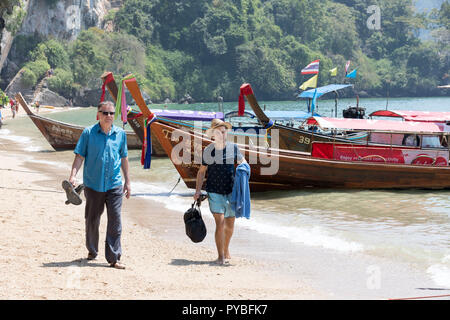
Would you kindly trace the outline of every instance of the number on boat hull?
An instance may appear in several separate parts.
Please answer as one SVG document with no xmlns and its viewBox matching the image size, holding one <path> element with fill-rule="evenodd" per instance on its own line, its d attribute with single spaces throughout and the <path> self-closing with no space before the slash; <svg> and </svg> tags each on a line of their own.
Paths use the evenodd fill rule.
<svg viewBox="0 0 450 320">
<path fill-rule="evenodd" d="M 311 139 L 307 137 L 303 136 L 300 136 L 298 142 L 298 143 L 308 145 L 311 143 Z"/>
</svg>

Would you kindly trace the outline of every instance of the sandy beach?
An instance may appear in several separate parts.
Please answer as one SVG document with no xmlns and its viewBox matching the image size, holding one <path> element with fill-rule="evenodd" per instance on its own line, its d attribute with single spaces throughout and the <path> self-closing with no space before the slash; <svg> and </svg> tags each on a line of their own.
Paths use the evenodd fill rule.
<svg viewBox="0 0 450 320">
<path fill-rule="evenodd" d="M 123 253 L 122 260 L 127 270 L 117 270 L 109 267 L 104 257 L 104 240 L 106 229 L 106 212 L 102 217 L 100 236 L 99 255 L 95 261 L 87 261 L 87 251 L 84 245 L 84 204 L 77 206 L 64 204 L 65 194 L 61 187 L 61 181 L 68 178 L 70 163 L 55 167 L 28 161 L 26 156 L 13 144 L 0 140 L 0 222 L 2 231 L 0 235 L 0 267 L 4 276 L 0 278 L 0 299 L 281 299 L 323 299 L 327 297 L 301 281 L 301 277 L 277 272 L 280 268 L 277 262 L 251 259 L 244 256 L 233 256 L 229 266 L 220 266 L 213 264 L 217 254 L 214 249 L 205 245 L 169 240 L 158 235 L 158 220 L 168 214 L 167 209 L 158 203 L 134 197 L 124 200 L 122 215 L 123 231 L 122 239 Z M 144 208 L 151 209 L 152 215 L 151 226 L 146 226 L 131 214 Z M 209 229 L 208 237 L 213 237 L 213 230 Z M 22 109 L 18 116 L 25 115 Z"/>
</svg>

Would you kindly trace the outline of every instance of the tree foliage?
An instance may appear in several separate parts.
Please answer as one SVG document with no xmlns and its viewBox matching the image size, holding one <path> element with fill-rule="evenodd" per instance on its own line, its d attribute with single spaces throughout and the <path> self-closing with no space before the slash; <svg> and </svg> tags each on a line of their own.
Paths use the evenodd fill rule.
<svg viewBox="0 0 450 320">
<path fill-rule="evenodd" d="M 115 24 L 116 32 L 108 33 L 96 28 L 83 31 L 73 43 L 61 43 L 50 39 L 38 44 L 21 40 L 21 46 L 30 48 L 29 63 L 25 64 L 31 72 L 37 72 L 34 63 L 47 61 L 50 66 L 59 70 L 51 85 L 64 93 L 70 88 L 101 86 L 99 75 L 109 69 L 120 76 L 129 72 L 136 74 L 138 81 L 154 101 L 176 100 L 188 93 L 198 101 L 214 101 L 220 95 L 226 100 L 236 100 L 243 81 L 251 83 L 261 99 L 291 99 L 300 84 L 309 78 L 300 74 L 300 70 L 313 60 L 320 59 L 319 85 L 345 81 L 343 69 L 346 61 L 350 59 L 352 68 L 358 68 L 358 78 L 354 81 L 356 90 L 364 91 L 372 96 L 385 95 L 388 89 L 392 95 L 426 95 L 443 94 L 435 86 L 447 83 L 449 66 L 449 38 L 450 4 L 447 0 L 429 16 L 415 12 L 412 0 L 173 0 L 127 0 L 120 9 L 107 17 Z M 381 30 L 373 30 L 366 25 L 371 13 L 367 10 L 373 4 L 381 10 Z M 420 40 L 418 30 L 426 27 L 432 29 L 434 38 L 428 41 Z M 338 66 L 339 75 L 335 78 L 330 77 L 328 70 Z"/>
</svg>

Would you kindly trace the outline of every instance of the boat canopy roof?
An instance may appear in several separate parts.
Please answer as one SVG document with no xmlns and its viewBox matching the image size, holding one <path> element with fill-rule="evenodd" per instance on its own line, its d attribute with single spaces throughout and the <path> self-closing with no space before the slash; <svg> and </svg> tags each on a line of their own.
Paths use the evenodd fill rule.
<svg viewBox="0 0 450 320">
<path fill-rule="evenodd" d="M 423 133 L 430 134 L 444 133 L 443 126 L 435 123 L 425 122 L 415 122 L 384 120 L 362 119 L 337 118 L 315 117 L 311 117 L 305 122 L 309 125 L 315 125 L 324 130 L 336 129 L 341 130 L 355 130 L 396 133 L 414 133 L 419 134 Z"/>
<path fill-rule="evenodd" d="M 210 121 L 217 118 L 223 120 L 225 115 L 221 112 L 201 111 L 185 110 L 153 109 L 152 108 L 152 112 L 156 114 L 156 116 L 172 119 L 180 120 L 203 121 Z"/>
<path fill-rule="evenodd" d="M 304 111 L 264 111 L 265 115 L 270 119 L 273 120 L 303 120 L 307 119 L 312 116 L 312 114 Z M 225 114 L 225 118 L 234 117 L 238 117 L 238 113 L 237 111 L 233 111 Z M 250 118 L 254 118 L 257 116 L 251 111 L 245 111 L 243 115 Z M 314 116 L 320 116 L 319 114 L 315 113 Z"/>
<path fill-rule="evenodd" d="M 317 91 L 316 98 L 320 98 L 321 96 L 330 92 L 341 90 L 345 88 L 353 86 L 352 84 L 332 84 L 324 86 L 315 89 L 312 89 L 304 91 L 297 97 L 302 98 L 307 98 L 311 99 L 314 97 L 314 93 L 316 89 L 317 89 Z"/>
<path fill-rule="evenodd" d="M 433 122 L 446 122 L 450 121 L 450 112 L 431 112 L 425 111 L 403 110 L 380 110 L 373 112 L 368 116 L 397 117 L 401 118 L 407 121 Z"/>
</svg>

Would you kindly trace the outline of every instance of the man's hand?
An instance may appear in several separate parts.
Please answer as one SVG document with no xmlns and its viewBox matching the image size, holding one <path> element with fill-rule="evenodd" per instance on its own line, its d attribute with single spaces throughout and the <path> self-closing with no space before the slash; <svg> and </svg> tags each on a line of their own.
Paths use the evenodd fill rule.
<svg viewBox="0 0 450 320">
<path fill-rule="evenodd" d="M 129 199 L 131 195 L 131 188 L 129 174 L 129 166 L 128 157 L 125 157 L 121 159 L 121 167 L 124 174 L 125 182 L 123 188 L 124 195 L 125 195 L 127 199 Z"/>
<path fill-rule="evenodd" d="M 74 186 L 75 186 L 75 176 L 73 176 L 71 175 L 68 181 Z"/>
<path fill-rule="evenodd" d="M 80 168 L 84 160 L 84 159 L 81 155 L 77 154 L 76 153 L 70 174 L 69 180 L 68 180 L 74 187 L 75 185 L 75 179 L 76 175 Z"/>
<path fill-rule="evenodd" d="M 194 201 L 196 201 L 200 198 L 201 194 L 201 191 L 197 192 L 194 194 Z"/>
<path fill-rule="evenodd" d="M 130 198 L 131 194 L 131 187 L 129 182 L 125 182 L 123 189 L 125 197 L 128 199 Z"/>
</svg>

